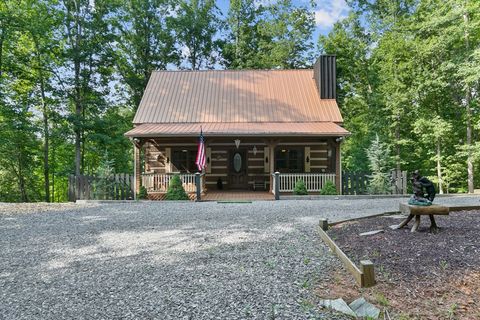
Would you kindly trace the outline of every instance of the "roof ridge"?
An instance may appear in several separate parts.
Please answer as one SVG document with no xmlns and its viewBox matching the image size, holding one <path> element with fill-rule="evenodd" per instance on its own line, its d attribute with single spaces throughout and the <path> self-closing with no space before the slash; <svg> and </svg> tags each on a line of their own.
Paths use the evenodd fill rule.
<svg viewBox="0 0 480 320">
<path fill-rule="evenodd" d="M 225 72 L 242 72 L 263 71 L 312 71 L 315 69 L 311 68 L 307 68 L 303 69 L 220 69 L 200 70 L 153 70 L 152 73 L 173 72 Z"/>
</svg>

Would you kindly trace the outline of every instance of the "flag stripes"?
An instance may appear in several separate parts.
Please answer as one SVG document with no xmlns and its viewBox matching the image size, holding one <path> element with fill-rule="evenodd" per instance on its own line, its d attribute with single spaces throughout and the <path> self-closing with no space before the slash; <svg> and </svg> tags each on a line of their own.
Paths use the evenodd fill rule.
<svg viewBox="0 0 480 320">
<path fill-rule="evenodd" d="M 205 168 L 206 164 L 206 158 L 205 141 L 204 139 L 202 129 L 201 131 L 199 139 L 197 154 L 196 161 L 197 162 L 195 162 L 199 171 L 201 171 Z"/>
</svg>

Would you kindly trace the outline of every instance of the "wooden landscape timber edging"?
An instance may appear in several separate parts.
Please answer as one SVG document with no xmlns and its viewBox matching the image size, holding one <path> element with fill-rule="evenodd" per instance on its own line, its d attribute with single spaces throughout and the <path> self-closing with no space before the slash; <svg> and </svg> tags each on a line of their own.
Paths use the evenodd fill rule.
<svg viewBox="0 0 480 320">
<path fill-rule="evenodd" d="M 362 288 L 367 287 L 371 287 L 375 284 L 374 267 L 373 263 L 369 260 L 364 260 L 360 261 L 361 269 L 358 268 L 348 257 L 336 244 L 328 235 L 324 229 L 328 229 L 328 221 L 325 219 L 320 219 L 319 223 L 318 232 L 323 241 L 324 241 L 343 263 L 345 267 L 353 276 L 358 285 Z"/>
</svg>

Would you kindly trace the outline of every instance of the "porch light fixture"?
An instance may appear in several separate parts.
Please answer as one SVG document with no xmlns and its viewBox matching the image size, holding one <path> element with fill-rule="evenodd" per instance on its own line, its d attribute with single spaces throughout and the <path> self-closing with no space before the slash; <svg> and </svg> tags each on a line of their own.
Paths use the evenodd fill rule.
<svg viewBox="0 0 480 320">
<path fill-rule="evenodd" d="M 257 149 L 255 145 L 253 148 L 253 155 L 255 156 L 257 153 Z"/>
<path fill-rule="evenodd" d="M 310 159 L 308 155 L 306 158 L 306 162 L 309 163 Z"/>
<path fill-rule="evenodd" d="M 207 157 L 206 161 L 208 165 L 209 163 L 210 165 L 210 157 Z"/>
<path fill-rule="evenodd" d="M 169 157 L 166 157 L 166 163 L 168 164 L 170 161 Z"/>
<path fill-rule="evenodd" d="M 327 156 L 330 158 L 332 155 L 332 151 L 330 148 L 327 152 Z"/>
<path fill-rule="evenodd" d="M 268 159 L 269 160 L 267 155 L 265 158 L 265 163 L 268 163 Z"/>
</svg>

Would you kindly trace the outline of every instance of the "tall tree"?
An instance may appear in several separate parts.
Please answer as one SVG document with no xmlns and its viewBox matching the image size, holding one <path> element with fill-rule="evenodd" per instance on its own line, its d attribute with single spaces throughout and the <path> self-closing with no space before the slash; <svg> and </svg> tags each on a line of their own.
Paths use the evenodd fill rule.
<svg viewBox="0 0 480 320">
<path fill-rule="evenodd" d="M 258 26 L 260 36 L 259 45 L 259 57 L 265 66 L 272 68 L 282 68 L 286 69 L 299 68 L 303 68 L 311 66 L 313 62 L 313 54 L 312 50 L 314 45 L 311 39 L 315 26 L 314 14 L 308 5 L 295 5 L 292 0 L 278 0 L 280 1 L 271 2 L 265 6 L 263 15 Z"/>
<path fill-rule="evenodd" d="M 460 1 L 449 0 L 445 1 L 433 0 L 424 0 L 419 7 L 418 14 L 419 35 L 418 39 L 430 49 L 432 55 L 441 56 L 442 60 L 436 62 L 439 67 L 441 79 L 445 79 L 448 85 L 443 93 L 448 98 L 447 102 L 461 110 L 466 133 L 462 149 L 465 151 L 466 159 L 468 192 L 474 192 L 474 133 L 475 111 L 478 107 L 479 77 L 475 61 L 476 53 L 480 44 L 480 3 L 476 1 Z"/>
<path fill-rule="evenodd" d="M 252 0 L 232 0 L 230 3 L 227 20 L 226 20 L 229 31 L 222 47 L 223 64 L 228 68 L 235 69 L 241 69 L 256 68 L 260 67 L 257 57 L 259 48 L 258 47 L 259 37 L 258 28 L 258 24 L 262 13 L 263 7 L 257 5 L 256 1 Z"/>
<path fill-rule="evenodd" d="M 122 80 L 129 90 L 130 100 L 136 110 L 139 104 L 152 70 L 165 70 L 170 64 L 176 67 L 179 63 L 179 53 L 175 45 L 172 22 L 174 6 L 172 0 L 130 0 L 117 7 L 115 17 L 112 22 L 117 38 L 115 45 L 112 49 L 112 54 L 117 57 L 116 64 Z"/>
<path fill-rule="evenodd" d="M 335 24 L 332 31 L 327 36 L 320 36 L 318 44 L 320 52 L 327 54 L 335 54 L 337 63 L 337 81 L 338 85 L 337 100 L 345 122 L 345 127 L 352 133 L 344 143 L 342 147 L 342 165 L 346 170 L 355 171 L 369 171 L 368 160 L 365 151 L 371 143 L 375 131 L 386 135 L 385 130 L 382 124 L 381 113 L 378 106 L 379 94 L 377 89 L 378 85 L 378 74 L 376 65 L 370 58 L 372 53 L 373 43 L 371 37 L 362 25 L 358 14 L 352 13 L 347 18 Z"/>
<path fill-rule="evenodd" d="M 105 102 L 104 98 L 109 88 L 106 78 L 110 72 L 108 68 L 112 63 L 107 50 L 111 32 L 108 16 L 111 9 L 109 1 L 103 0 L 92 1 L 86 0 L 62 0 L 63 29 L 61 35 L 65 48 L 64 61 L 65 85 L 69 99 L 74 109 L 71 119 L 73 125 L 75 137 L 75 174 L 79 175 L 84 171 L 85 141 L 85 131 L 88 125 L 85 120 L 89 110 L 94 115 L 98 114 L 98 109 Z"/>
<path fill-rule="evenodd" d="M 303 68 L 313 65 L 313 42 L 311 38 L 315 28 L 314 16 L 311 4 L 295 3 L 291 0 L 272 1 L 263 2 L 244 0 L 231 1 L 227 20 L 228 30 L 228 36 L 224 41 L 222 53 L 224 65 L 229 68 L 245 69 L 243 68 L 266 69 L 280 68 L 284 69 Z"/>
<path fill-rule="evenodd" d="M 32 44 L 32 53 L 34 58 L 30 63 L 32 70 L 31 76 L 36 84 L 36 88 L 37 104 L 42 115 L 43 157 L 44 197 L 46 202 L 50 202 L 50 177 L 49 146 L 50 134 L 49 130 L 50 124 L 49 116 L 52 111 L 52 105 L 51 107 L 53 89 L 52 84 L 52 79 L 54 70 L 58 66 L 58 62 L 59 48 L 54 36 L 55 28 L 58 27 L 58 16 L 56 11 L 50 9 L 53 3 L 46 1 L 26 1 L 24 13 L 27 22 L 23 27 L 26 34 L 31 38 Z"/>
<path fill-rule="evenodd" d="M 197 70 L 204 68 L 212 68 L 214 67 L 219 46 L 219 40 L 214 38 L 221 27 L 220 12 L 214 0 L 177 0 L 177 15 L 174 21 L 177 41 L 183 56 L 187 63 L 186 66 L 188 69 Z"/>
</svg>

